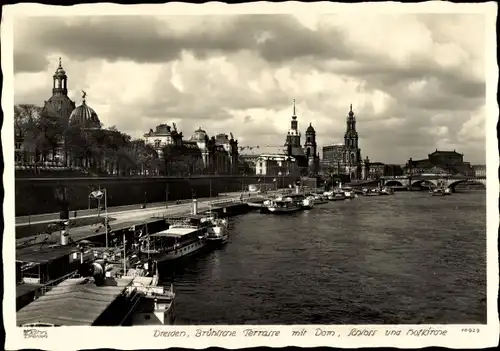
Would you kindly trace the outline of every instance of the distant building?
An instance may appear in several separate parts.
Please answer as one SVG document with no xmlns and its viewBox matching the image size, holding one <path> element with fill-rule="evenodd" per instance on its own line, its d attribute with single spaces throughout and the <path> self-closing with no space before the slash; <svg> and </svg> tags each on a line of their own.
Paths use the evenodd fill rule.
<svg viewBox="0 0 500 351">
<path fill-rule="evenodd" d="M 380 179 L 380 177 L 384 176 L 385 168 L 385 164 L 381 162 L 370 162 L 369 166 L 368 179 Z"/>
<path fill-rule="evenodd" d="M 475 177 L 486 177 L 486 165 L 472 165 L 473 173 Z"/>
<path fill-rule="evenodd" d="M 261 175 L 277 177 L 294 176 L 299 174 L 299 168 L 294 157 L 283 154 L 263 154 L 258 157 L 256 164 L 256 175 Z"/>
<path fill-rule="evenodd" d="M 341 165 L 343 165 L 344 153 L 344 144 L 332 144 L 334 145 L 323 146 L 323 153 L 322 164 L 325 169 L 325 171 L 334 173 L 335 174 L 342 174 L 342 169 Z"/>
<path fill-rule="evenodd" d="M 398 164 L 386 164 L 384 168 L 384 176 L 395 177 L 403 175 L 403 168 Z"/>
<path fill-rule="evenodd" d="M 161 158 L 163 152 L 163 148 L 168 145 L 180 147 L 182 146 L 182 140 L 183 136 L 182 133 L 177 132 L 177 128 L 174 122 L 172 127 L 166 124 L 161 124 L 157 126 L 154 131 L 151 128 L 148 133 L 144 134 L 144 139 L 145 143 L 151 145 L 156 151 Z"/>
<path fill-rule="evenodd" d="M 411 158 L 407 163 L 404 170 L 404 174 L 439 174 L 460 175 L 471 176 L 474 172 L 469 162 L 463 162 L 463 155 L 455 151 L 440 151 L 436 149 L 433 153 L 429 154 L 427 159 L 415 160 Z"/>
<path fill-rule="evenodd" d="M 172 128 L 166 124 L 159 124 L 153 132 L 152 128 L 148 133 L 144 134 L 145 143 L 149 144 L 157 151 L 158 155 L 168 158 L 167 167 L 171 168 L 173 174 L 185 173 L 192 174 L 238 174 L 239 170 L 238 153 L 238 142 L 233 138 L 232 133 L 230 138 L 225 134 L 219 134 L 210 138 L 207 134 L 201 127 L 194 131 L 194 132 L 189 140 L 183 140 L 183 134 L 178 132 L 175 123 Z M 164 155 L 164 150 L 168 150 L 169 155 Z"/>
</svg>

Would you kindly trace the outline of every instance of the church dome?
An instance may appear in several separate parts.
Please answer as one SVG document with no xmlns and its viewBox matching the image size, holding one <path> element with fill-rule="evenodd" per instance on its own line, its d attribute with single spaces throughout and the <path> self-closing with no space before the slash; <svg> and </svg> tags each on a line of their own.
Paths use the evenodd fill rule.
<svg viewBox="0 0 500 351">
<path fill-rule="evenodd" d="M 310 134 L 315 133 L 315 129 L 313 127 L 311 122 L 308 128 L 307 127 L 306 133 Z"/>
<path fill-rule="evenodd" d="M 196 141 L 201 142 L 205 141 L 207 137 L 207 135 L 205 131 L 199 127 L 193 134 L 191 138 L 192 141 Z"/>
<path fill-rule="evenodd" d="M 99 119 L 95 111 L 90 107 L 86 104 L 85 97 L 86 93 L 84 92 L 82 104 L 74 109 L 70 116 L 70 125 L 77 125 L 84 129 L 97 129 L 101 128 L 101 124 Z"/>
</svg>

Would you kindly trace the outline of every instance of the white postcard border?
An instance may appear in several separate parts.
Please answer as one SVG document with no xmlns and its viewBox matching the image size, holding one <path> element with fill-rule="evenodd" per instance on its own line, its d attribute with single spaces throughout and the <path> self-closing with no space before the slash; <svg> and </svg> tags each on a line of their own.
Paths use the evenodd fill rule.
<svg viewBox="0 0 500 351">
<path fill-rule="evenodd" d="M 133 349 L 177 347 L 202 348 L 217 346 L 233 349 L 256 346 L 282 347 L 287 346 L 331 346 L 349 348 L 379 346 L 412 347 L 440 346 L 454 348 L 480 348 L 498 345 L 499 332 L 499 320 L 497 306 L 499 279 L 497 240 L 499 224 L 498 197 L 499 192 L 498 169 L 499 165 L 498 142 L 495 132 L 499 111 L 496 99 L 498 72 L 496 56 L 496 22 L 497 4 L 493 2 L 478 4 L 458 4 L 431 1 L 426 3 L 405 4 L 401 3 L 377 3 L 343 4 L 321 2 L 315 3 L 301 3 L 297 2 L 277 3 L 258 2 L 245 4 L 229 5 L 221 3 L 193 4 L 171 3 L 167 5 L 150 5 L 85 4 L 68 7 L 49 6 L 31 3 L 4 6 L 1 30 L 2 52 L 2 68 L 4 79 L 2 106 L 5 117 L 3 122 L 2 137 L 5 165 L 14 165 L 14 152 L 8 152 L 14 144 L 13 131 L 13 21 L 16 16 L 67 16 L 108 15 L 187 14 L 191 15 L 251 13 L 323 13 L 356 12 L 365 11 L 383 13 L 472 13 L 483 14 L 487 20 L 486 41 L 486 75 L 487 79 L 486 94 L 487 194 L 487 300 L 488 314 L 487 325 L 339 325 L 269 326 L 177 326 L 120 328 L 108 327 L 63 327 L 46 329 L 46 337 L 39 333 L 37 338 L 26 337 L 26 328 L 15 328 L 15 303 L 11 303 L 15 295 L 14 241 L 15 216 L 13 203 L 14 199 L 14 167 L 6 167 L 3 175 L 5 198 L 3 206 L 5 227 L 3 239 L 4 287 L 3 311 L 6 334 L 6 349 L 32 348 L 57 350 L 103 348 Z M 197 330 L 235 332 L 236 336 L 214 336 L 196 337 Z M 377 331 L 373 336 L 346 336 L 353 330 Z M 245 336 L 244 330 L 266 330 L 266 336 Z M 154 336 L 162 332 L 185 333 L 190 336 Z M 400 330 L 400 336 L 385 336 L 385 330 Z M 428 335 L 431 330 L 447 331 L 445 336 Z M 328 336 L 314 336 L 318 329 L 331 332 Z M 306 330 L 306 336 L 293 336 L 293 331 Z M 268 336 L 271 331 L 279 331 L 279 336 Z"/>
</svg>

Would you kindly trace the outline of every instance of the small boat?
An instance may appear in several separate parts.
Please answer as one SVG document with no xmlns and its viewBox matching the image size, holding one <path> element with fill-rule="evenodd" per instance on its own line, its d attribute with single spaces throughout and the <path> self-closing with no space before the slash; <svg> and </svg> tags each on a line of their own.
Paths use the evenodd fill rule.
<svg viewBox="0 0 500 351">
<path fill-rule="evenodd" d="M 363 189 L 363 195 L 366 196 L 380 196 L 381 194 L 381 193 L 380 189 L 376 188 L 372 188 L 374 189 Z"/>
<path fill-rule="evenodd" d="M 342 192 L 343 191 L 346 198 L 347 199 L 353 199 L 357 197 L 357 196 L 352 188 L 342 188 Z"/>
<path fill-rule="evenodd" d="M 394 189 L 391 187 L 385 187 L 381 189 L 380 192 L 381 195 L 394 195 Z"/>
<path fill-rule="evenodd" d="M 437 187 L 439 188 L 430 189 L 429 192 L 431 196 L 442 196 L 451 195 L 451 189 L 442 187 Z"/>
<path fill-rule="evenodd" d="M 345 193 L 342 191 L 335 191 L 330 195 L 328 196 L 328 200 L 332 201 L 336 201 L 345 200 L 346 198 Z"/>
<path fill-rule="evenodd" d="M 227 243 L 229 234 L 228 233 L 228 219 L 222 219 L 213 217 L 211 220 L 214 225 L 207 228 L 207 235 L 205 239 L 208 245 L 215 246 L 220 246 Z"/>
<path fill-rule="evenodd" d="M 314 198 L 314 204 L 321 204 L 328 203 L 328 198 L 323 195 L 319 194 L 313 194 Z"/>
<path fill-rule="evenodd" d="M 305 196 L 305 197 L 302 201 L 302 208 L 305 209 L 312 209 L 315 203 L 315 200 L 314 196 L 310 195 L 309 196 Z"/>
</svg>

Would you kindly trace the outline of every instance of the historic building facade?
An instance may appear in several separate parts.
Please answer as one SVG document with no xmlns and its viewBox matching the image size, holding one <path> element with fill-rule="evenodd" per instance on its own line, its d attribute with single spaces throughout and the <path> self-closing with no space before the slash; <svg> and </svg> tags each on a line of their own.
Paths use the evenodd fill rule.
<svg viewBox="0 0 500 351">
<path fill-rule="evenodd" d="M 178 132 L 175 123 L 172 128 L 166 124 L 161 124 L 156 127 L 155 132 L 151 129 L 148 133 L 144 134 L 144 141 L 155 149 L 160 157 L 166 158 L 167 168 L 172 168 L 174 174 L 181 172 L 193 174 L 238 174 L 239 170 L 238 155 L 238 141 L 234 139 L 233 135 L 219 134 L 210 138 L 201 127 L 194 131 L 189 140 L 183 140 L 182 132 Z M 168 151 L 168 156 L 163 153 Z M 180 164 L 184 164 L 182 168 Z"/>
<path fill-rule="evenodd" d="M 433 153 L 429 154 L 427 159 L 414 160 L 410 158 L 406 165 L 404 170 L 405 174 L 443 174 L 472 176 L 474 175 L 474 171 L 469 162 L 464 162 L 464 155 L 455 151 L 442 151 L 436 149 Z"/>
<path fill-rule="evenodd" d="M 344 134 L 344 143 L 340 144 L 324 146 L 323 149 L 323 167 L 327 169 L 330 173 L 347 176 L 352 180 L 356 180 L 367 179 L 369 172 L 369 161 L 367 157 L 364 161 L 361 156 L 361 150 L 359 147 L 359 136 L 356 127 L 356 118 L 351 106 L 346 121 L 346 130 Z"/>
</svg>

